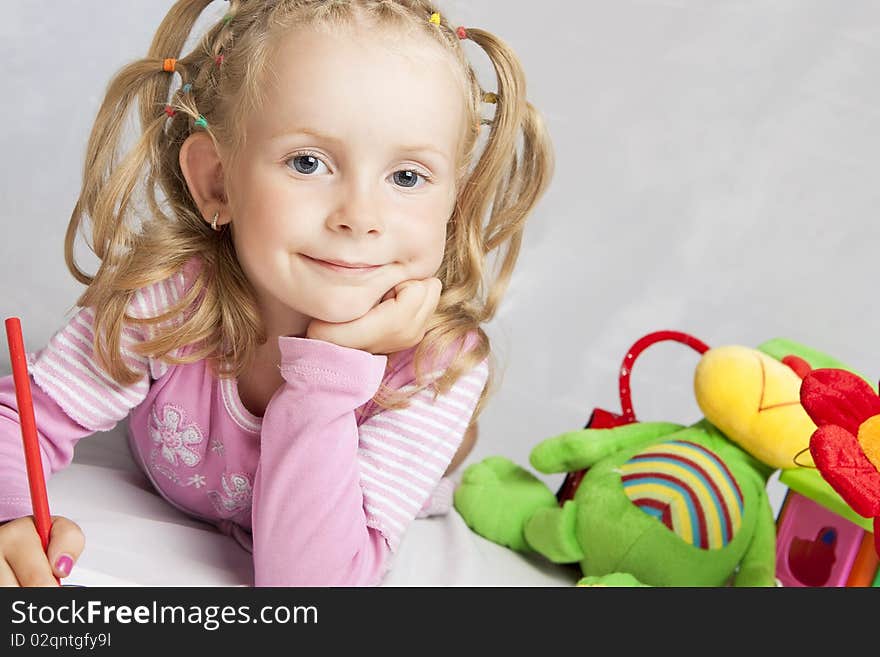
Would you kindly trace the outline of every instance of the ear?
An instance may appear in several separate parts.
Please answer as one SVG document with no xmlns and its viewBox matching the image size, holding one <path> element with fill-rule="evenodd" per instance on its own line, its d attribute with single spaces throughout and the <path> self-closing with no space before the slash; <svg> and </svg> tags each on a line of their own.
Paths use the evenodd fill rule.
<svg viewBox="0 0 880 657">
<path fill-rule="evenodd" d="M 223 225 L 231 221 L 228 199 L 226 194 L 222 159 L 212 138 L 206 132 L 196 132 L 187 137 L 180 149 L 179 162 L 189 190 L 204 220 L 210 224 L 217 213 L 217 226 Z"/>
</svg>

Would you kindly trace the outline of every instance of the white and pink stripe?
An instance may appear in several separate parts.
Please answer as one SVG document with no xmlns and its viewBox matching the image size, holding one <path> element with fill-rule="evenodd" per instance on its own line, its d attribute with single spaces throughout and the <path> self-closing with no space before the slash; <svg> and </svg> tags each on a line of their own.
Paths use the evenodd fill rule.
<svg viewBox="0 0 880 657">
<path fill-rule="evenodd" d="M 94 310 L 88 307 L 78 311 L 65 326 L 51 338 L 47 346 L 31 358 L 30 372 L 35 382 L 61 406 L 68 415 L 84 428 L 96 431 L 107 431 L 128 415 L 129 411 L 143 401 L 149 390 L 149 373 L 156 379 L 167 371 L 167 365 L 157 360 L 137 355 L 131 347 L 145 338 L 140 328 L 126 327 L 123 331 L 121 344 L 126 363 L 131 368 L 142 373 L 143 377 L 131 386 L 120 386 L 96 363 L 94 349 Z M 157 316 L 179 300 L 184 290 L 184 279 L 182 273 L 137 291 L 129 305 L 128 311 L 131 316 L 141 318 Z"/>
<path fill-rule="evenodd" d="M 446 394 L 433 399 L 434 393 L 431 389 L 421 390 L 410 398 L 410 405 L 404 409 L 389 409 L 372 416 L 361 425 L 359 437 L 359 462 L 361 470 L 361 482 L 368 525 L 383 532 L 392 550 L 396 549 L 404 530 L 428 502 L 461 442 L 488 376 L 488 361 L 484 360 L 465 376 L 461 377 Z"/>
</svg>

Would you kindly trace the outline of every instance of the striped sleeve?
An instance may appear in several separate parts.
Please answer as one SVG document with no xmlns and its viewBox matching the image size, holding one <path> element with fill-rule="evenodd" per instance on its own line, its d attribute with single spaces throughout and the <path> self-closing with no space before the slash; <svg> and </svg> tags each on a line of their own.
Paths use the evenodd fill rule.
<svg viewBox="0 0 880 657">
<path fill-rule="evenodd" d="M 381 532 L 392 550 L 396 549 L 407 527 L 418 514 L 436 488 L 461 443 L 488 376 L 488 359 L 483 361 L 458 380 L 447 393 L 434 398 L 434 390 L 423 389 L 412 396 L 408 407 L 403 409 L 387 409 L 372 416 L 360 426 L 358 455 L 367 525 Z"/>
<path fill-rule="evenodd" d="M 167 369 L 166 364 L 135 354 L 133 346 L 146 338 L 141 327 L 124 327 L 121 343 L 125 362 L 129 367 L 143 375 L 135 384 L 124 386 L 113 380 L 97 362 L 94 350 L 94 309 L 82 308 L 72 318 L 65 327 L 55 334 L 44 349 L 29 357 L 31 374 L 35 383 L 64 410 L 66 414 L 84 428 L 94 431 L 107 431 L 128 415 L 129 411 L 144 399 L 149 389 L 149 374 L 158 379 Z M 129 315 L 136 317 L 155 316 L 163 312 L 180 298 L 183 292 L 183 273 L 137 291 L 129 307 Z"/>
</svg>

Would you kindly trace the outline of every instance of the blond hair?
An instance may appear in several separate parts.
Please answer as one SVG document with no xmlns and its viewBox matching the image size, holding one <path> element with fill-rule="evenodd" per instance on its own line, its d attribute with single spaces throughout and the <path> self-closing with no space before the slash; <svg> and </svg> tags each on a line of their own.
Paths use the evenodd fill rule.
<svg viewBox="0 0 880 657">
<path fill-rule="evenodd" d="M 485 51 L 497 74 L 493 119 L 481 118 L 486 97 L 462 47 L 459 33 L 441 16 L 433 3 L 422 0 L 230 0 L 227 16 L 208 30 L 194 50 L 181 58 L 183 47 L 209 0 L 179 0 L 169 11 L 156 32 L 147 56 L 122 68 L 111 81 L 88 141 L 81 193 L 70 218 L 65 244 L 66 264 L 76 279 L 88 286 L 76 303 L 95 309 L 95 355 L 110 375 L 121 384 L 132 384 L 140 375 L 127 366 L 120 346 L 125 325 L 152 326 L 147 339 L 136 346 L 137 353 L 177 365 L 207 358 L 219 376 L 238 376 L 250 362 L 257 347 L 266 340 L 252 290 L 236 258 L 229 230 L 217 235 L 202 218 L 190 194 L 179 164 L 179 150 L 187 136 L 201 127 L 233 154 L 240 148 L 245 117 L 261 105 L 260 91 L 278 38 L 289 28 L 308 26 L 340 27 L 364 18 L 377 27 L 398 28 L 441 43 L 452 55 L 464 83 L 467 131 L 463 138 L 455 206 L 447 225 L 447 242 L 438 276 L 444 285 L 438 308 L 415 355 L 416 371 L 426 354 L 440 354 L 474 331 L 479 338 L 473 348 L 457 356 L 433 384 L 438 393 L 446 392 L 460 376 L 490 355 L 489 340 L 481 326 L 493 317 L 507 287 L 519 253 L 525 221 L 549 183 L 554 163 L 550 140 L 538 111 L 527 101 L 524 72 L 516 55 L 500 38 L 482 29 L 466 27 L 466 37 Z M 196 255 L 204 264 L 187 294 L 173 307 L 158 317 L 132 317 L 127 310 L 138 289 L 171 277 Z M 86 216 L 91 220 L 91 247 L 101 263 L 93 276 L 86 273 L 74 261 L 74 243 Z M 126 117 L 137 101 L 142 132 L 134 145 L 120 154 Z M 382 386 L 374 399 L 383 406 L 400 407 L 406 400 Z M 483 150 L 477 158 L 478 139 L 483 125 L 490 126 Z M 168 71 L 169 61 L 181 82 L 174 88 L 175 75 Z M 474 417 L 480 412 L 489 389 L 488 384 Z M 135 208 L 141 193 L 147 208 Z"/>
</svg>

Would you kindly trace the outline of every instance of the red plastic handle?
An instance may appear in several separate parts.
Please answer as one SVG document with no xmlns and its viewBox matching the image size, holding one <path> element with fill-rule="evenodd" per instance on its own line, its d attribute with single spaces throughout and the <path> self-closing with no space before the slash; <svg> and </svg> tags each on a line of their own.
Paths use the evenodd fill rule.
<svg viewBox="0 0 880 657">
<path fill-rule="evenodd" d="M 661 330 L 646 335 L 635 342 L 625 356 L 621 366 L 619 378 L 619 391 L 623 418 L 628 424 L 636 421 L 631 398 L 630 380 L 633 364 L 640 354 L 653 344 L 664 341 L 674 341 L 687 345 L 702 354 L 709 350 L 709 346 L 691 335 L 679 331 Z"/>
</svg>

